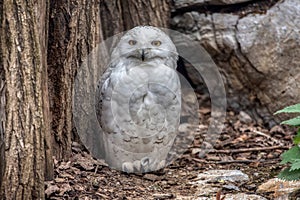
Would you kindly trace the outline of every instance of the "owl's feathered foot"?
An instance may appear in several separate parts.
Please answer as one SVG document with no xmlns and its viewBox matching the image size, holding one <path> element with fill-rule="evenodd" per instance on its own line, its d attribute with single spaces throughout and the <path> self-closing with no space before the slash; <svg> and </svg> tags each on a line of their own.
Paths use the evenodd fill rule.
<svg viewBox="0 0 300 200">
<path fill-rule="evenodd" d="M 156 171 L 165 167 L 166 163 L 166 161 L 164 160 L 160 161 L 157 165 L 157 162 L 154 163 L 149 157 L 145 157 L 140 160 L 137 160 L 133 162 L 124 162 L 122 165 L 122 171 L 126 172 L 127 173 L 145 173 L 153 171 Z"/>
</svg>

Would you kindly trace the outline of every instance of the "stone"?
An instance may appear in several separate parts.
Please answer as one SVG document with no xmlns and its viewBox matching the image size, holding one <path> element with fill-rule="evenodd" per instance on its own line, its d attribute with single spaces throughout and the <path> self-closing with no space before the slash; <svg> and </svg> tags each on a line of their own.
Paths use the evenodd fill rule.
<svg viewBox="0 0 300 200">
<path fill-rule="evenodd" d="M 266 12 L 254 11 L 246 13 L 227 13 L 222 12 L 201 13 L 195 6 L 206 3 L 226 2 L 225 1 L 187 0 L 175 0 L 175 7 L 178 11 L 173 18 L 177 20 L 172 23 L 174 28 L 181 32 L 186 33 L 188 37 L 200 43 L 212 57 L 222 74 L 227 93 L 227 99 L 230 107 L 237 111 L 246 111 L 256 122 L 269 124 L 270 128 L 287 117 L 284 115 L 273 115 L 274 112 L 286 106 L 298 103 L 300 96 L 299 84 L 300 74 L 300 57 L 298 56 L 300 52 L 300 39 L 299 35 L 300 29 L 300 8 L 298 0 L 291 0 L 279 1 L 275 4 L 269 3 Z M 196 76 L 191 66 L 187 65 L 187 72 L 193 82 L 196 86 L 201 84 L 201 79 Z M 242 3 L 237 1 L 226 1 L 227 4 L 232 3 Z M 185 10 L 179 10 L 184 7 L 190 7 Z M 253 2 L 254 5 L 261 2 Z M 237 12 L 239 7 L 235 6 Z"/>
<path fill-rule="evenodd" d="M 185 8 L 191 6 L 195 6 L 195 5 L 199 6 L 206 5 L 227 5 L 241 3 L 252 1 L 253 0 L 174 0 L 175 6 L 176 9 Z"/>
<path fill-rule="evenodd" d="M 243 184 L 249 180 L 248 174 L 245 174 L 239 170 L 210 170 L 199 174 L 196 181 L 190 184 L 196 185 L 198 189 L 196 193 L 189 197 L 179 196 L 175 199 L 187 199 L 208 200 L 216 200 L 216 194 L 223 189 L 239 191 L 238 185 Z M 239 200 L 243 199 L 252 200 L 265 200 L 267 199 L 259 195 L 240 193 L 235 194 L 231 194 L 221 195 L 221 199 L 223 196 L 227 200 Z M 222 183 L 218 186 L 215 182 Z"/>
<path fill-rule="evenodd" d="M 232 184 L 227 184 L 229 185 L 223 185 L 223 188 L 227 190 L 238 191 L 240 191 L 239 187 L 236 186 Z"/>
<path fill-rule="evenodd" d="M 300 27 L 300 18 L 298 14 L 300 11 L 299 2 L 296 0 L 286 0 L 270 9 L 266 15 L 250 15 L 240 20 L 237 26 L 237 38 L 241 48 L 241 52 L 249 62 L 249 67 L 247 75 L 250 81 L 250 84 L 253 84 L 253 89 L 257 94 L 258 99 L 271 111 L 271 113 L 288 105 L 294 104 L 300 97 L 299 86 L 298 81 L 300 77 L 300 70 L 299 66 L 300 60 L 299 56 L 300 48 L 300 39 L 299 35 Z M 249 70 L 253 67 L 252 71 Z"/>
<path fill-rule="evenodd" d="M 183 123 L 179 125 L 178 131 L 181 132 L 186 132 L 190 131 L 191 127 L 191 124 L 187 123 Z"/>
<path fill-rule="evenodd" d="M 277 178 L 273 178 L 264 183 L 258 187 L 257 192 L 264 193 L 269 193 L 273 194 L 274 200 L 289 199 L 290 199 L 289 196 L 290 195 L 293 193 L 298 191 L 300 187 L 300 181 L 285 181 Z"/>
<path fill-rule="evenodd" d="M 248 124 L 250 124 L 252 122 L 252 118 L 245 112 L 244 111 L 240 111 L 239 116 L 238 114 L 238 119 L 242 122 Z"/>
<path fill-rule="evenodd" d="M 239 193 L 237 194 L 226 194 L 226 198 L 224 199 L 229 200 L 267 200 L 267 199 L 261 196 L 252 194 Z"/>
<path fill-rule="evenodd" d="M 210 171 L 206 171 L 198 175 L 199 183 L 206 182 L 223 181 L 234 182 L 238 182 L 249 181 L 249 178 L 247 174 L 245 174 L 239 170 L 208 170 Z"/>
</svg>

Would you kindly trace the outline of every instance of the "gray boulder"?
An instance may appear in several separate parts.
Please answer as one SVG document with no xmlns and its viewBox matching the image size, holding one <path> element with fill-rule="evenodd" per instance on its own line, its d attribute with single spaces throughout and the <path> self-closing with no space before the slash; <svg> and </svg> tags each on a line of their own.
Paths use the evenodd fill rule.
<svg viewBox="0 0 300 200">
<path fill-rule="evenodd" d="M 200 5 L 198 6 L 205 5 L 223 5 L 234 4 L 246 2 L 251 1 L 253 0 L 174 0 L 175 7 L 178 9 L 181 8 L 183 8 L 191 6 Z"/>
<path fill-rule="evenodd" d="M 210 54 L 218 66 L 222 74 L 227 88 L 228 102 L 231 107 L 238 111 L 245 110 L 257 121 L 261 123 L 265 122 L 272 126 L 275 124 L 273 120 L 273 113 L 277 110 L 292 104 L 298 103 L 300 98 L 299 82 L 300 74 L 300 44 L 300 6 L 298 0 L 285 0 L 277 3 L 264 12 L 253 14 L 238 15 L 235 13 L 218 13 L 206 14 L 195 11 L 187 12 L 178 14 L 173 17 L 173 27 L 178 30 L 185 33 L 191 38 L 200 43 Z M 192 71 L 193 82 L 197 83 L 199 80 Z M 277 122 L 282 119 L 276 118 Z M 193 2 L 188 0 L 186 3 Z M 187 69 L 188 72 L 192 70 Z"/>
</svg>

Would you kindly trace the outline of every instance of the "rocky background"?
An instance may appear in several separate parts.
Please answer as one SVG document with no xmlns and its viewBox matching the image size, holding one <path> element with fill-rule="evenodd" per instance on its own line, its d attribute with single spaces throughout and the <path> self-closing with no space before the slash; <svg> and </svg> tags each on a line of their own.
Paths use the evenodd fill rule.
<svg viewBox="0 0 300 200">
<path fill-rule="evenodd" d="M 277 110 L 292 104 L 298 103 L 300 98 L 299 82 L 300 76 L 300 7 L 299 0 L 174 0 L 174 6 L 172 14 L 172 28 L 186 34 L 194 40 L 199 42 L 210 54 L 222 73 L 224 82 L 226 86 L 228 104 L 235 112 L 245 111 L 253 117 L 257 122 L 271 127 L 281 120 L 278 115 L 274 120 L 273 113 Z M 195 76 L 191 67 L 187 65 L 187 70 L 190 78 L 195 85 L 200 78 Z"/>
</svg>

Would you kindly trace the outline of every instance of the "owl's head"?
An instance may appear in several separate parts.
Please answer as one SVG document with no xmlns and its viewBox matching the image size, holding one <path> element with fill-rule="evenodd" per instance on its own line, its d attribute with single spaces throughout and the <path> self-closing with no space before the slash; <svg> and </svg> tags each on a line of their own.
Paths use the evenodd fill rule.
<svg viewBox="0 0 300 200">
<path fill-rule="evenodd" d="M 112 53 L 112 59 L 125 59 L 131 62 L 141 63 L 144 62 L 160 61 L 161 62 L 173 62 L 169 65 L 174 65 L 178 58 L 178 54 L 176 48 L 174 44 L 168 35 L 161 30 L 155 27 L 149 26 L 137 26 L 126 33 L 120 40 L 116 47 Z"/>
</svg>

